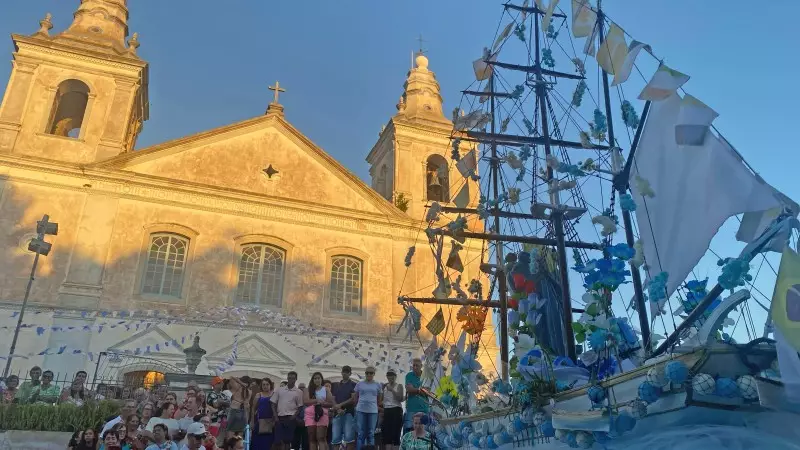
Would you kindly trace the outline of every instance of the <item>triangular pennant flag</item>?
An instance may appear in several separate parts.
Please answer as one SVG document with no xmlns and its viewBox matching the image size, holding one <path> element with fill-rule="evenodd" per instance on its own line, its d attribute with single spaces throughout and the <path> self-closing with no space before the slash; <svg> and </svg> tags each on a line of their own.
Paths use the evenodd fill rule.
<svg viewBox="0 0 800 450">
<path fill-rule="evenodd" d="M 477 167 L 476 157 L 475 150 L 473 149 L 457 161 L 456 166 L 460 173 L 463 177 L 467 178 L 473 175 Z"/>
<path fill-rule="evenodd" d="M 503 42 L 506 40 L 513 30 L 514 22 L 511 22 L 506 26 L 497 38 L 493 45 L 492 50 L 494 52 L 496 52 Z"/>
<path fill-rule="evenodd" d="M 638 99 L 648 101 L 659 101 L 668 99 L 671 96 L 684 84 L 691 78 L 689 76 L 670 68 L 662 63 L 640 94 Z"/>
<path fill-rule="evenodd" d="M 614 78 L 611 85 L 615 86 L 624 82 L 628 79 L 631 73 L 638 55 L 641 50 L 644 50 L 652 54 L 652 50 L 650 45 L 634 40 L 629 45 L 625 59 L 620 68 L 615 68 Z"/>
<path fill-rule="evenodd" d="M 446 263 L 447 267 L 462 273 L 464 269 L 463 263 L 458 252 L 464 247 L 456 241 L 451 241 L 452 246 Z"/>
<path fill-rule="evenodd" d="M 497 57 L 497 53 L 491 54 L 488 49 L 484 49 L 484 53 L 482 57 L 478 59 L 473 62 L 473 68 L 475 77 L 477 81 L 482 81 L 488 79 L 492 75 L 493 71 L 493 66 L 485 61 L 487 60 L 492 62 L 496 61 Z"/>
<path fill-rule="evenodd" d="M 546 32 L 550 25 L 553 15 L 558 4 L 560 0 L 550 0 L 547 9 L 543 8 L 542 3 L 541 5 L 542 0 L 537 0 L 537 4 L 540 10 L 545 10 L 545 14 L 541 23 L 542 31 Z"/>
<path fill-rule="evenodd" d="M 469 196 L 469 186 L 466 182 L 459 192 L 453 200 L 453 203 L 459 208 L 465 208 L 468 206 L 470 197 Z"/>
<path fill-rule="evenodd" d="M 622 68 L 628 51 L 628 47 L 625 39 L 624 32 L 616 23 L 612 23 L 608 32 L 598 50 L 596 59 L 599 65 L 609 74 L 614 75 L 616 71 Z"/>
</svg>

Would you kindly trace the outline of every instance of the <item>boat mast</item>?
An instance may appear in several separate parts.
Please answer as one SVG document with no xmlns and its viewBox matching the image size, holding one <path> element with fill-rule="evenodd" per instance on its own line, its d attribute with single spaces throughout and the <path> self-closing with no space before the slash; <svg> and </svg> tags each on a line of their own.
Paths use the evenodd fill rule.
<svg viewBox="0 0 800 450">
<path fill-rule="evenodd" d="M 564 333 L 564 339 L 568 357 L 574 361 L 576 360 L 576 351 L 572 328 L 572 309 L 564 231 L 564 211 L 558 208 L 554 208 L 551 215 L 551 219 L 555 236 L 560 276 Z M 543 76 L 541 64 L 540 24 L 539 11 L 534 14 L 534 42 L 535 60 L 534 71 L 536 82 L 536 98 L 540 111 L 540 118 L 542 135 L 544 142 L 544 149 L 546 157 L 550 157 L 552 153 L 551 147 L 547 103 L 547 88 Z M 549 186 L 554 179 L 554 170 L 548 163 L 546 171 L 546 181 Z M 555 191 L 551 194 L 550 203 L 554 205 L 560 205 L 559 193 Z"/>
<path fill-rule="evenodd" d="M 639 269 L 629 262 L 633 282 L 635 301 L 645 354 L 647 356 L 651 350 L 649 321 L 644 300 L 642 281 Z M 608 141 L 612 152 L 621 152 L 616 146 L 613 124 L 613 117 L 611 109 L 609 80 L 608 73 L 602 68 L 602 72 L 604 99 L 608 131 Z M 626 240 L 627 245 L 632 248 L 635 243 L 633 232 L 631 215 L 629 211 L 622 209 L 622 214 Z M 601 8 L 602 0 L 598 0 L 597 17 L 597 23 L 600 47 L 604 40 L 604 15 Z M 643 113 L 629 156 L 629 161 L 633 160 L 634 154 L 646 117 Z M 627 177 L 625 185 L 614 183 L 619 195 L 625 194 L 628 188 Z M 615 167 L 614 171 L 622 171 L 622 167 Z M 646 108 L 650 107 L 648 102 Z"/>
<path fill-rule="evenodd" d="M 509 381 L 509 349 L 508 326 L 507 287 L 506 273 L 500 269 L 504 267 L 503 241 L 496 239 L 494 241 L 498 280 L 500 327 L 501 340 L 500 344 L 501 356 L 501 373 L 503 381 Z M 491 149 L 491 174 L 493 195 L 495 199 L 499 197 L 498 181 L 499 177 L 499 161 L 496 142 L 493 138 L 490 145 Z M 495 96 L 490 94 L 491 128 L 491 133 L 495 136 L 496 130 Z M 491 213 L 494 219 L 494 234 L 500 234 L 500 209 L 498 203 L 492 209 Z M 493 70 L 489 80 L 490 93 L 494 95 L 495 87 L 495 76 Z"/>
</svg>

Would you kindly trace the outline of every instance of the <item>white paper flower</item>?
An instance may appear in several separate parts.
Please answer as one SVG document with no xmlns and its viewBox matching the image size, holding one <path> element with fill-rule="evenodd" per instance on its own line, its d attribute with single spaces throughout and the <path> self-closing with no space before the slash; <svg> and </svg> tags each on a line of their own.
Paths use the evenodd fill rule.
<svg viewBox="0 0 800 450">
<path fill-rule="evenodd" d="M 535 339 L 528 334 L 520 333 L 516 344 L 514 349 L 516 357 L 521 358 L 531 350 L 536 347 Z"/>
</svg>

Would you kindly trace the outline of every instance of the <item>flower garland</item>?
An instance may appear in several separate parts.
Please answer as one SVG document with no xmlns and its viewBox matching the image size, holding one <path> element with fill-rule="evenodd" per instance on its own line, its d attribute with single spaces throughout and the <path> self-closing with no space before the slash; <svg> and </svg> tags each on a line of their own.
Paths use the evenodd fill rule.
<svg viewBox="0 0 800 450">
<path fill-rule="evenodd" d="M 524 23 L 521 23 L 516 26 L 514 31 L 515 35 L 519 38 L 520 41 L 525 42 L 526 40 L 525 36 L 526 26 Z"/>
<path fill-rule="evenodd" d="M 552 55 L 552 50 L 550 49 L 543 49 L 542 52 L 542 63 L 546 66 L 550 68 L 554 68 L 555 66 L 555 61 Z"/>
<path fill-rule="evenodd" d="M 591 133 L 593 138 L 601 142 L 606 140 L 606 134 L 608 130 L 607 125 L 607 121 L 605 115 L 597 107 L 594 111 L 594 121 L 589 124 Z"/>
<path fill-rule="evenodd" d="M 637 113 L 635 109 L 629 101 L 626 100 L 622 102 L 621 106 L 623 121 L 625 125 L 634 130 L 638 128 L 639 122 L 639 118 Z"/>
<path fill-rule="evenodd" d="M 451 158 L 455 161 L 459 161 L 461 156 L 459 151 L 461 140 L 460 138 L 454 138 L 452 142 Z"/>
<path fill-rule="evenodd" d="M 575 91 L 573 93 L 572 100 L 571 104 L 576 107 L 580 107 L 582 103 L 583 97 L 587 89 L 587 85 L 585 81 L 581 80 L 576 87 Z"/>
</svg>

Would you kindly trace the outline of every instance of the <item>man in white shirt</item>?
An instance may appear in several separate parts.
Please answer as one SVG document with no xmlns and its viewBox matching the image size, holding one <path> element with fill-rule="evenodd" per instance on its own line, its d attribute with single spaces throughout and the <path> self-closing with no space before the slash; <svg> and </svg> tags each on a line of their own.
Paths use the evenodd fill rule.
<svg viewBox="0 0 800 450">
<path fill-rule="evenodd" d="M 121 409 L 120 415 L 113 419 L 107 422 L 104 426 L 100 434 L 102 436 L 115 425 L 120 422 L 124 423 L 128 416 L 136 412 L 136 401 L 132 399 L 126 400 Z"/>
</svg>

